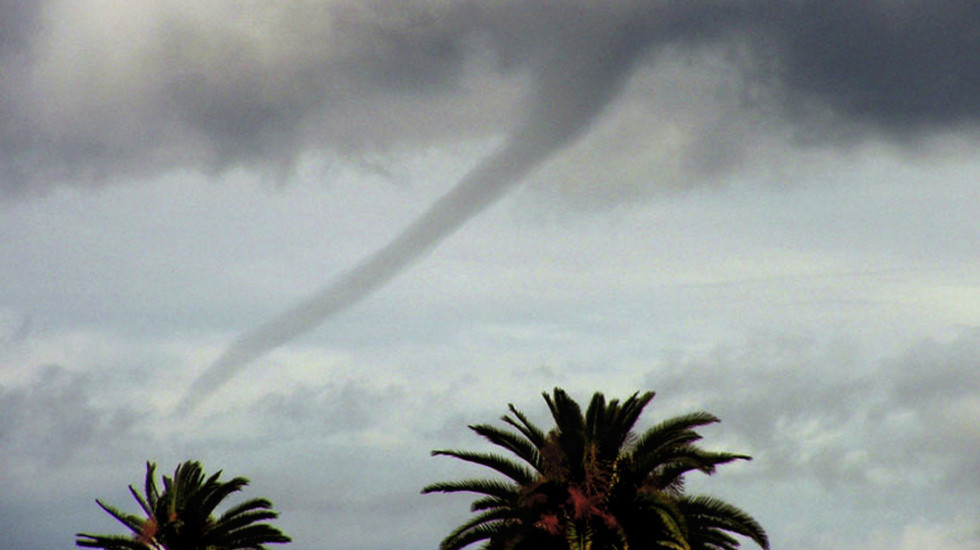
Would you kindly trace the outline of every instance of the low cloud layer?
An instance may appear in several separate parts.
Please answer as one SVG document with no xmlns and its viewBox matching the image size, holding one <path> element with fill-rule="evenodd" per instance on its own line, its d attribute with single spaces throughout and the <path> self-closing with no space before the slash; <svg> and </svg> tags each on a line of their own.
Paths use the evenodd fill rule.
<svg viewBox="0 0 980 550">
<path fill-rule="evenodd" d="M 429 449 L 448 447 L 479 449 L 485 445 L 464 427 L 475 422 L 495 422 L 510 400 L 539 424 L 547 426 L 547 410 L 539 394 L 549 386 L 529 385 L 522 369 L 503 368 L 493 376 L 508 389 L 479 397 L 446 391 L 444 379 L 426 387 L 407 377 L 380 387 L 368 375 L 337 371 L 332 382 L 298 384 L 232 404 L 194 423 L 179 426 L 167 421 L 165 410 L 149 411 L 140 416 L 93 403 L 91 378 L 51 366 L 29 380 L 0 389 L 0 404 L 15 415 L 0 427 L 0 451 L 9 459 L 1 479 L 21 500 L 17 507 L 0 502 L 0 520 L 18 516 L 46 498 L 37 483 L 75 508 L 62 511 L 61 530 L 44 523 L 43 543 L 70 542 L 70 532 L 98 523 L 101 513 L 91 499 L 101 498 L 133 509 L 125 485 L 140 482 L 143 460 L 149 458 L 168 468 L 188 457 L 203 459 L 208 466 L 253 479 L 248 493 L 270 497 L 283 513 L 281 522 L 302 548 L 359 543 L 370 549 L 401 539 L 408 548 L 429 548 L 444 531 L 465 518 L 466 498 L 439 499 L 418 495 L 419 488 L 434 480 L 475 475 L 479 469 L 429 457 Z M 722 469 L 710 479 L 698 477 L 692 491 L 726 495 L 761 519 L 777 542 L 807 549 L 840 545 L 848 529 L 857 529 L 851 542 L 860 549 L 914 548 L 913 541 L 946 541 L 964 550 L 976 542 L 975 513 L 965 505 L 980 488 L 971 474 L 976 468 L 975 394 L 980 390 L 976 360 L 980 334 L 968 333 L 946 344 L 926 339 L 871 365 L 854 345 L 769 335 L 699 355 L 662 358 L 664 364 L 650 370 L 642 384 L 626 390 L 653 389 L 658 394 L 641 419 L 640 428 L 677 414 L 706 409 L 722 418 L 721 424 L 704 430 L 706 446 L 750 453 L 754 461 Z M 597 387 L 589 374 L 566 372 L 564 386 L 581 401 L 597 390 L 622 398 L 624 392 L 609 389 L 610 375 Z M 10 540 L 18 549 L 29 540 L 20 524 Z M 834 530 L 812 531 L 822 520 L 834 523 Z M 352 525 L 372 530 L 368 538 L 359 537 Z"/>
</svg>

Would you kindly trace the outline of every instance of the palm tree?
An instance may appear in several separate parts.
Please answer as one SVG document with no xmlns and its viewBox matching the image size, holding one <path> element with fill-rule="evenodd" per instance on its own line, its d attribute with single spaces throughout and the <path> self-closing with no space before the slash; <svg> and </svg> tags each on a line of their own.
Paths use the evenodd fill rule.
<svg viewBox="0 0 980 550">
<path fill-rule="evenodd" d="M 512 405 L 502 420 L 511 430 L 480 423 L 468 428 L 518 459 L 494 453 L 438 449 L 431 454 L 449 456 L 494 470 L 508 479 L 474 479 L 436 483 L 423 488 L 422 493 L 470 492 L 480 495 L 470 506 L 476 516 L 450 533 L 441 543 L 440 550 L 457 550 L 482 540 L 486 550 L 617 550 L 657 548 L 675 550 L 736 550 L 741 542 L 735 536 L 747 537 L 768 550 L 768 538 L 762 527 L 748 514 L 718 499 L 684 494 L 684 475 L 696 471 L 712 475 L 718 465 L 751 457 L 734 453 L 706 451 L 695 444 L 702 438 L 695 429 L 720 421 L 706 412 L 697 412 L 664 420 L 637 436 L 632 429 L 655 393 L 634 394 L 624 401 L 606 401 L 601 392 L 594 395 L 585 413 L 563 390 L 556 388 L 552 394 L 543 394 L 556 426 L 546 433 Z"/>
<path fill-rule="evenodd" d="M 76 546 L 112 550 L 235 550 L 242 549 L 265 550 L 264 544 L 290 542 L 290 538 L 266 522 L 278 516 L 268 499 L 251 499 L 229 508 L 217 518 L 213 516 L 218 505 L 228 496 L 241 490 L 248 482 L 247 478 L 237 477 L 225 482 L 219 481 L 221 470 L 207 479 L 199 462 L 187 461 L 177 467 L 172 478 L 163 475 L 163 491 L 159 491 L 155 478 L 155 464 L 148 462 L 143 496 L 131 485 L 130 491 L 145 516 L 127 514 L 96 499 L 98 506 L 132 531 L 132 536 L 77 534 Z"/>
</svg>

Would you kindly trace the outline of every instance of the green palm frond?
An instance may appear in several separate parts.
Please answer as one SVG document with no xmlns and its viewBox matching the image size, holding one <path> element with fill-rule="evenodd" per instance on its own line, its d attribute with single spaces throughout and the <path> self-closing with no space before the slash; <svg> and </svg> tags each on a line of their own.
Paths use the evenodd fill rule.
<svg viewBox="0 0 980 550">
<path fill-rule="evenodd" d="M 76 546 L 91 548 L 100 548 L 106 550 L 153 550 L 153 547 L 139 541 L 131 537 L 121 536 L 109 536 L 93 535 L 82 533 L 77 533 Z"/>
<path fill-rule="evenodd" d="M 677 506 L 689 519 L 689 525 L 692 532 L 721 530 L 728 531 L 750 538 L 764 549 L 769 549 L 769 543 L 767 533 L 755 519 L 747 513 L 736 507 L 719 499 L 708 496 L 691 496 L 680 499 Z"/>
<path fill-rule="evenodd" d="M 173 479 L 173 483 L 178 489 L 180 495 L 186 498 L 187 494 L 193 492 L 196 488 L 201 487 L 204 483 L 204 476 L 203 469 L 200 463 L 195 461 L 190 461 L 180 464 L 176 469 Z M 221 473 L 220 471 L 211 478 L 212 483 Z"/>
<path fill-rule="evenodd" d="M 221 483 L 209 483 L 207 486 L 195 500 L 199 500 L 199 510 L 202 515 L 208 515 L 212 514 L 219 504 L 228 497 L 233 494 L 242 490 L 248 483 L 247 479 L 241 477 L 237 477 L 227 482 Z"/>
<path fill-rule="evenodd" d="M 621 403 L 617 398 L 606 403 L 601 393 L 595 394 L 586 412 L 586 431 L 593 440 L 606 439 L 610 446 L 621 447 L 626 441 L 627 436 L 631 431 L 648 403 L 654 398 L 654 392 L 646 392 L 642 394 L 636 392 Z"/>
<path fill-rule="evenodd" d="M 665 460 L 663 466 L 657 470 L 657 478 L 665 487 L 674 483 L 682 476 L 691 471 L 699 471 L 705 474 L 710 475 L 714 473 L 718 465 L 725 464 L 738 460 L 751 460 L 751 456 L 733 453 L 705 451 L 694 446 L 686 446 L 675 451 L 669 460 Z"/>
<path fill-rule="evenodd" d="M 620 503 L 615 511 L 625 530 L 632 546 L 639 547 L 683 548 L 688 550 L 687 525 L 686 518 L 681 509 L 677 506 L 676 499 L 667 493 L 639 493 L 630 502 Z"/>
<path fill-rule="evenodd" d="M 690 538 L 692 550 L 737 550 L 741 547 L 739 539 L 738 539 L 717 528 L 710 528 L 691 533 Z"/>
<path fill-rule="evenodd" d="M 552 396 L 545 393 L 543 395 L 546 402 L 556 423 L 556 431 L 560 434 L 566 434 L 580 438 L 584 435 L 585 426 L 584 420 L 580 406 L 563 390 L 559 388 L 555 388 Z"/>
<path fill-rule="evenodd" d="M 260 498 L 256 498 L 245 501 L 227 509 L 218 519 L 219 524 L 232 519 L 238 515 L 256 510 L 269 509 L 271 510 L 273 504 L 268 499 Z"/>
<path fill-rule="evenodd" d="M 450 539 L 448 537 L 441 542 L 439 546 L 440 550 L 459 550 L 471 544 L 482 541 L 488 541 L 484 548 L 492 548 L 489 542 L 500 538 L 509 530 L 504 522 L 493 522 L 477 526 L 459 534 L 456 538 Z"/>
<path fill-rule="evenodd" d="M 244 528 L 257 527 L 259 522 L 275 519 L 279 516 L 276 512 L 265 510 L 255 510 L 257 511 L 244 512 L 237 514 L 230 518 L 217 522 L 213 528 L 209 530 L 207 535 L 210 540 L 219 540 L 235 532 Z"/>
<path fill-rule="evenodd" d="M 267 524 L 254 524 L 230 532 L 217 541 L 214 547 L 221 548 L 250 549 L 255 549 L 264 550 L 264 545 L 273 543 L 278 544 L 287 543 L 291 542 L 291 538 L 285 535 L 277 529 Z"/>
<path fill-rule="evenodd" d="M 151 505 L 147 501 L 133 486 L 129 486 L 129 490 L 131 494 L 137 502 L 144 514 L 148 517 L 152 517 L 153 513 Z"/>
<path fill-rule="evenodd" d="M 468 426 L 470 429 L 493 444 L 506 449 L 529 464 L 531 467 L 540 472 L 541 468 L 541 459 L 538 448 L 531 441 L 517 434 L 489 425 L 481 424 Z"/>
<path fill-rule="evenodd" d="M 584 471 L 584 461 L 588 451 L 585 430 L 585 421 L 580 407 L 569 395 L 559 388 L 554 388 L 553 395 L 543 394 L 556 425 L 550 436 L 554 438 L 558 450 L 564 457 L 564 466 L 568 468 L 572 477 L 580 477 Z"/>
<path fill-rule="evenodd" d="M 539 448 L 544 444 L 546 436 L 543 431 L 528 420 L 527 417 L 512 404 L 508 405 L 509 411 L 518 419 L 516 421 L 506 415 L 502 417 L 502 420 L 517 429 L 533 445 Z"/>
<path fill-rule="evenodd" d="M 155 509 L 159 498 L 159 491 L 156 484 L 155 475 L 156 464 L 148 461 L 146 464 L 145 489 L 145 501 L 151 510 Z"/>
<path fill-rule="evenodd" d="M 506 509 L 497 509 L 485 512 L 472 518 L 452 531 L 440 544 L 440 548 L 449 547 L 456 547 L 456 541 L 467 538 L 470 531 L 476 531 L 481 534 L 486 534 L 490 532 L 498 532 L 507 520 L 514 520 L 514 512 Z"/>
<path fill-rule="evenodd" d="M 492 480 L 473 479 L 460 481 L 433 483 L 421 489 L 423 494 L 427 494 L 437 492 L 447 493 L 462 492 L 470 492 L 489 496 L 511 501 L 519 497 L 520 493 L 519 488 L 513 484 Z"/>
<path fill-rule="evenodd" d="M 608 424 L 608 418 L 606 418 L 607 408 L 604 395 L 599 392 L 595 393 L 586 410 L 584 426 L 585 432 L 590 439 L 596 439 L 598 435 L 605 429 Z M 618 401 L 614 400 L 610 404 L 611 407 L 615 407 Z"/>
<path fill-rule="evenodd" d="M 659 423 L 644 432 L 636 441 L 634 453 L 648 453 L 660 448 L 693 443 L 702 437 L 693 430 L 696 428 L 715 423 L 720 421 L 717 417 L 707 412 L 700 411 L 670 418 Z"/>
<path fill-rule="evenodd" d="M 145 520 L 137 516 L 131 514 L 127 514 L 114 507 L 108 505 L 97 499 L 96 502 L 99 507 L 119 522 L 123 524 L 135 534 L 139 534 L 142 530 Z"/>
<path fill-rule="evenodd" d="M 434 456 L 449 456 L 457 458 L 461 460 L 490 468 L 506 476 L 519 484 L 525 485 L 530 483 L 535 479 L 535 474 L 525 467 L 503 456 L 487 453 L 474 452 L 455 450 L 436 450 L 431 453 Z"/>
<path fill-rule="evenodd" d="M 710 453 L 697 448 L 694 444 L 701 439 L 701 435 L 694 431 L 696 427 L 718 422 L 717 417 L 706 412 L 697 412 L 668 419 L 647 430 L 635 441 L 630 456 L 632 481 L 636 483 L 648 482 L 651 475 L 656 471 L 661 478 L 658 484 L 662 489 L 680 483 L 680 475 L 692 470 L 700 470 L 710 474 L 714 465 L 737 459 L 745 456 L 729 454 L 730 458 L 722 457 L 723 453 Z"/>
<path fill-rule="evenodd" d="M 513 504 L 513 499 L 503 499 L 498 497 L 488 496 L 486 497 L 478 498 L 471 503 L 470 511 L 473 512 L 501 507 L 506 507 Z"/>
</svg>

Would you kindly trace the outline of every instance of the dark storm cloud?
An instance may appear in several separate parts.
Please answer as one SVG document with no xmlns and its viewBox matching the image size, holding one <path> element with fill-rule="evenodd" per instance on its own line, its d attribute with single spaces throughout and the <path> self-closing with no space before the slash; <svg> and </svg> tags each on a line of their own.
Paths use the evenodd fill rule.
<svg viewBox="0 0 980 550">
<path fill-rule="evenodd" d="M 776 2 L 761 31 L 762 46 L 775 46 L 779 78 L 786 94 L 785 100 L 790 108 L 806 110 L 805 103 L 809 100 L 827 107 L 842 117 L 855 119 L 897 132 L 914 132 L 933 127 L 976 123 L 980 112 L 980 27 L 980 5 L 970 0 L 858 0 L 822 0 L 805 2 Z"/>
<path fill-rule="evenodd" d="M 679 50 L 709 47 L 734 52 L 758 106 L 792 120 L 805 130 L 885 131 L 894 137 L 909 138 L 924 130 L 973 126 L 980 111 L 979 5 L 967 0 L 875 0 L 618 2 L 599 5 L 589 2 L 308 2 L 275 5 L 209 2 L 194 10 L 172 5 L 128 8 L 124 13 L 79 12 L 71 3 L 50 1 L 46 4 L 4 1 L 0 43 L 4 123 L 0 129 L 0 185 L 7 195 L 34 191 L 56 184 L 92 184 L 188 168 L 217 173 L 234 166 L 262 167 L 282 176 L 306 150 L 331 150 L 348 153 L 507 130 L 515 99 L 508 86 L 555 67 L 573 70 L 599 32 L 609 29 L 655 52 L 644 59 L 657 63 L 657 45 L 674 44 Z M 36 14 L 46 7 L 46 26 L 38 28 Z M 632 58 L 609 61 L 633 64 Z"/>
<path fill-rule="evenodd" d="M 27 192 L 56 183 L 91 184 L 188 168 L 218 173 L 232 166 L 290 168 L 305 147 L 334 148 L 345 152 L 388 143 L 389 95 L 435 94 L 453 85 L 461 57 L 457 33 L 418 2 L 388 9 L 357 2 L 294 3 L 286 7 L 244 7 L 228 2 L 205 3 L 201 9 L 128 7 L 129 13 L 80 16 L 70 4 L 49 3 L 51 15 L 47 26 L 35 34 L 29 47 L 32 66 L 17 72 L 21 58 L 3 57 L 5 81 L 5 123 L 0 131 L 2 188 L 9 193 Z"/>
</svg>

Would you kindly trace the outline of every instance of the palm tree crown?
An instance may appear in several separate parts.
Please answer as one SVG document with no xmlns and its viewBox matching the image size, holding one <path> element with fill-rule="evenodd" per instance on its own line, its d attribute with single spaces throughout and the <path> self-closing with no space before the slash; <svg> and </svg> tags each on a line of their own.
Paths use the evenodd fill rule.
<svg viewBox="0 0 980 550">
<path fill-rule="evenodd" d="M 704 450 L 695 444 L 702 438 L 694 429 L 719 421 L 712 414 L 697 412 L 664 420 L 637 436 L 632 431 L 644 408 L 654 398 L 654 392 L 636 393 L 623 401 L 606 399 L 596 392 L 583 415 L 580 406 L 558 387 L 552 394 L 543 394 L 556 426 L 546 434 L 511 404 L 502 420 L 511 430 L 483 424 L 469 426 L 471 430 L 519 460 L 501 454 L 453 450 L 433 450 L 433 455 L 448 456 L 493 469 L 507 478 L 454 481 L 430 484 L 421 492 L 470 492 L 480 495 L 470 507 L 477 515 L 450 533 L 441 543 L 441 550 L 457 550 L 483 540 L 485 549 L 540 550 L 617 550 L 657 548 L 675 550 L 736 550 L 741 542 L 734 535 L 747 537 L 768 550 L 767 533 L 751 516 L 729 504 L 711 497 L 685 495 L 684 476 L 693 470 L 712 475 L 717 465 L 751 458 L 744 455 Z"/>
<path fill-rule="evenodd" d="M 112 550 L 236 550 L 241 549 L 264 550 L 264 544 L 290 542 L 290 538 L 266 522 L 278 517 L 269 500 L 260 498 L 245 501 L 228 509 L 218 517 L 213 516 L 218 505 L 228 496 L 241 490 L 248 482 L 247 478 L 237 477 L 225 482 L 219 481 L 220 471 L 206 478 L 199 462 L 189 461 L 178 465 L 172 478 L 163 475 L 163 492 L 159 490 L 155 478 L 155 464 L 148 462 L 143 496 L 131 485 L 129 490 L 146 516 L 127 514 L 98 500 L 97 505 L 133 532 L 132 536 L 77 534 L 76 546 Z"/>
</svg>

